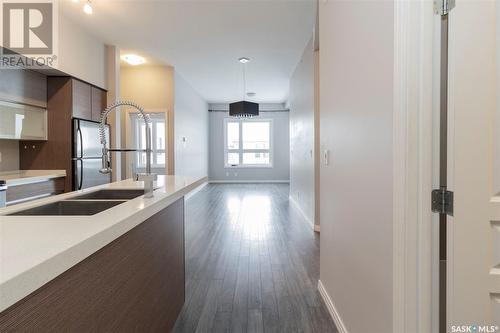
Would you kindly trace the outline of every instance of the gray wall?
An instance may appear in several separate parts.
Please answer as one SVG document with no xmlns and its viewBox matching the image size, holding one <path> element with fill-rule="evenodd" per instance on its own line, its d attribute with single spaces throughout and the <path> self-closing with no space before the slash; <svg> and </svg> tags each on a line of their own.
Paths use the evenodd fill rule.
<svg viewBox="0 0 500 333">
<path fill-rule="evenodd" d="M 260 118 L 273 119 L 274 132 L 274 156 L 272 168 L 225 168 L 224 163 L 224 119 L 229 117 L 228 112 L 209 112 L 209 133 L 210 137 L 209 144 L 210 149 L 209 168 L 209 180 L 216 181 L 289 181 L 290 172 L 289 167 L 289 112 L 261 112 Z M 226 105 L 223 109 L 229 109 Z"/>
<path fill-rule="evenodd" d="M 208 105 L 204 99 L 191 87 L 179 73 L 175 72 L 174 77 L 174 125 L 175 173 L 176 175 L 197 176 L 208 176 Z"/>
<path fill-rule="evenodd" d="M 393 125 L 394 3 L 390 1 L 330 1 L 320 3 L 320 132 L 322 148 L 330 150 L 330 158 L 328 167 L 322 163 L 320 175 L 321 225 L 320 278 L 335 306 L 348 331 L 354 333 L 367 332 L 380 333 L 393 332 L 393 175 Z"/>
<path fill-rule="evenodd" d="M 305 49 L 301 59 L 296 68 L 290 82 L 290 95 L 289 99 L 290 111 L 290 196 L 299 207 L 311 224 L 315 222 L 315 144 L 315 95 L 314 90 L 315 86 L 313 41 L 312 37 Z"/>
</svg>

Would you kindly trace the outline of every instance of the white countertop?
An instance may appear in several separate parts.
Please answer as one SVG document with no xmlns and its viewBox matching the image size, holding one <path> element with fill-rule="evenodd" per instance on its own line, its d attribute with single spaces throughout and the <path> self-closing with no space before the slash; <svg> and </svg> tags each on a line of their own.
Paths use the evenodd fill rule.
<svg viewBox="0 0 500 333">
<path fill-rule="evenodd" d="M 73 197 L 101 189 L 132 189 L 143 188 L 143 183 L 129 180 L 107 184 L 80 191 L 73 192 L 10 207 L 0 209 L 0 312 L 28 295 L 68 269 L 72 267 L 185 195 L 206 181 L 206 177 L 200 178 L 177 176 L 160 176 L 155 184 L 156 188 L 153 198 L 147 199 L 141 196 L 92 216 L 4 216 L 14 212 Z"/>
<path fill-rule="evenodd" d="M 0 172 L 0 180 L 6 180 L 8 186 L 14 186 L 35 183 L 45 181 L 56 178 L 66 177 L 66 170 L 18 170 L 15 171 Z"/>
</svg>

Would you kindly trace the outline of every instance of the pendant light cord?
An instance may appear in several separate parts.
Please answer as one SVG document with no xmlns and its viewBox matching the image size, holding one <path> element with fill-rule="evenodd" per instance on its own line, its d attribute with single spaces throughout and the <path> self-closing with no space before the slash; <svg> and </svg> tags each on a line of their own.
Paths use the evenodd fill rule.
<svg viewBox="0 0 500 333">
<path fill-rule="evenodd" d="M 246 98 L 246 63 L 241 64 L 243 65 L 243 101 L 247 100 L 246 99 L 245 96 Z"/>
</svg>

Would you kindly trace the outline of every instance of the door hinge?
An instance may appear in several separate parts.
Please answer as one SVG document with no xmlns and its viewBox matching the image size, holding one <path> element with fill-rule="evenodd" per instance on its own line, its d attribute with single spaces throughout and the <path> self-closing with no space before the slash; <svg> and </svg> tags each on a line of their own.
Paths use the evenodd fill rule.
<svg viewBox="0 0 500 333">
<path fill-rule="evenodd" d="M 431 209 L 432 207 L 432 212 L 442 214 L 453 216 L 454 204 L 453 206 L 454 196 L 453 191 L 449 191 L 445 189 L 432 190 L 432 202 Z"/>
<path fill-rule="evenodd" d="M 434 0 L 434 10 L 437 15 L 443 16 L 448 14 L 455 6 L 456 5 L 455 0 Z"/>
</svg>

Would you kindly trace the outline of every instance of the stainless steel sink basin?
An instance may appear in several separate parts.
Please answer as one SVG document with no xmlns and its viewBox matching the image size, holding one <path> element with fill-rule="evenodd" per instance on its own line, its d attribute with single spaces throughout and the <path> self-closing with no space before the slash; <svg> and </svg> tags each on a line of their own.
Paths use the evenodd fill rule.
<svg viewBox="0 0 500 333">
<path fill-rule="evenodd" d="M 145 194 L 143 189 L 136 189 L 138 190 L 132 189 L 134 190 L 101 190 L 93 192 L 72 198 L 72 200 L 130 200 Z"/>
<path fill-rule="evenodd" d="M 127 201 L 117 201 L 61 201 L 25 210 L 9 214 L 11 216 L 91 216 L 123 203 Z"/>
</svg>

